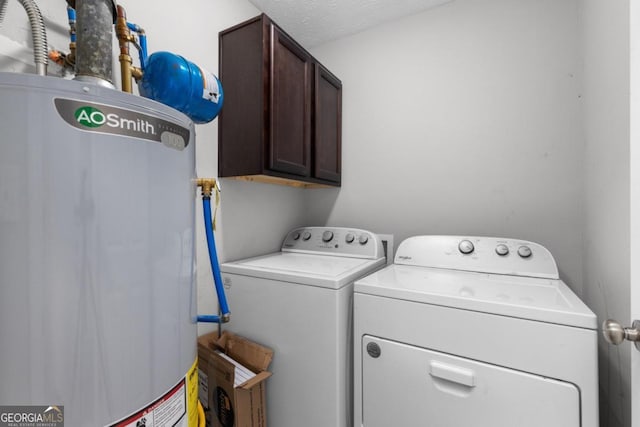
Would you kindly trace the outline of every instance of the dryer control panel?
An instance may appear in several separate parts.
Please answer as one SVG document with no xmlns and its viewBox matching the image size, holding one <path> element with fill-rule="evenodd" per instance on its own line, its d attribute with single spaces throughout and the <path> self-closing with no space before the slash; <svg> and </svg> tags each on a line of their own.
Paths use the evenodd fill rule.
<svg viewBox="0 0 640 427">
<path fill-rule="evenodd" d="M 543 246 L 533 242 L 515 239 L 488 237 L 456 236 L 414 236 L 403 241 L 398 247 L 394 262 L 396 264 L 449 269 L 509 275 L 555 279 L 559 279 L 556 262 L 550 252 Z"/>
<path fill-rule="evenodd" d="M 296 252 L 356 257 L 359 258 L 376 259 L 384 257 L 383 245 L 379 237 L 374 233 L 364 230 L 351 228 L 331 227 L 306 227 L 296 229 L 288 233 L 283 243 L 282 248 L 282 252 Z"/>
</svg>

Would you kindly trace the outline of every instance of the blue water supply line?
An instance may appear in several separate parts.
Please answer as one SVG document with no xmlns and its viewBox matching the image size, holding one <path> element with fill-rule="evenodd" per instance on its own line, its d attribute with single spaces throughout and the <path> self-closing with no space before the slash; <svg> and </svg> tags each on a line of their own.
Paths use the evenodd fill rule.
<svg viewBox="0 0 640 427">
<path fill-rule="evenodd" d="M 146 65 L 148 56 L 147 53 L 147 39 L 145 31 L 141 27 L 136 24 L 127 21 L 126 23 L 128 28 L 132 31 L 138 34 L 139 46 L 138 52 L 139 54 L 140 67 L 144 72 Z"/>
<path fill-rule="evenodd" d="M 216 292 L 220 308 L 221 316 L 215 315 L 197 315 L 198 322 L 217 323 L 225 323 L 229 321 L 230 313 L 224 290 L 217 254 L 213 229 L 211 209 L 211 196 L 206 194 L 203 190 L 203 212 L 208 249 L 215 287 Z"/>
<path fill-rule="evenodd" d="M 76 11 L 71 6 L 67 6 L 67 13 L 70 31 L 69 29 L 70 41 L 70 42 L 75 43 L 76 41 Z"/>
</svg>

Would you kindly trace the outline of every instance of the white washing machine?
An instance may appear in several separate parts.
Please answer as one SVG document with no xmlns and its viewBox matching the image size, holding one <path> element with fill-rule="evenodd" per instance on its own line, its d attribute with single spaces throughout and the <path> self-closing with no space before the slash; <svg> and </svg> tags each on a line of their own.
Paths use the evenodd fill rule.
<svg viewBox="0 0 640 427">
<path fill-rule="evenodd" d="M 395 264 L 357 281 L 354 287 L 354 426 L 379 427 L 468 427 L 598 427 L 597 334 L 597 317 L 559 278 L 555 260 L 545 248 L 535 243 L 511 239 L 447 236 L 416 236 L 403 241 L 396 253 Z"/>
<path fill-rule="evenodd" d="M 353 281 L 386 265 L 382 245 L 378 235 L 363 230 L 343 228 L 309 227 L 294 230 L 287 235 L 280 252 L 254 258 L 222 264 L 221 269 L 232 315 L 229 330 L 273 349 L 274 357 L 270 369 L 273 375 L 267 382 L 267 425 L 277 427 L 350 427 L 352 416 L 352 315 Z"/>
</svg>

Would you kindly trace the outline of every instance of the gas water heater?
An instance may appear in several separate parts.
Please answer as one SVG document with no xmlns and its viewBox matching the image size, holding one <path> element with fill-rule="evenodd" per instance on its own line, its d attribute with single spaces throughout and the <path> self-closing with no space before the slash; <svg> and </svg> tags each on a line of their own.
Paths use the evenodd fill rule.
<svg viewBox="0 0 640 427">
<path fill-rule="evenodd" d="M 194 274 L 194 202 L 196 195 L 194 164 L 194 124 L 183 114 L 157 102 L 90 83 L 35 75 L 0 73 L 0 326 L 0 405 L 63 405 L 66 426 L 197 426 L 196 309 Z"/>
</svg>

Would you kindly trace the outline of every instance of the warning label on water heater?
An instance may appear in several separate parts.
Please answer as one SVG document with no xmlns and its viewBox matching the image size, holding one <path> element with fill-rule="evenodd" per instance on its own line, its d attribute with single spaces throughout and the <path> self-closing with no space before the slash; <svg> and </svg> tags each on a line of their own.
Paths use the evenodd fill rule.
<svg viewBox="0 0 640 427">
<path fill-rule="evenodd" d="M 177 384 L 161 396 L 142 408 L 112 424 L 110 424 L 106 427 L 197 427 L 198 423 L 198 392 L 197 357 L 187 373 Z"/>
<path fill-rule="evenodd" d="M 133 137 L 161 143 L 171 148 L 182 150 L 188 145 L 190 138 L 190 130 L 178 124 L 149 115 L 130 110 L 108 105 L 55 97 L 54 103 L 57 111 L 63 120 L 75 128 L 85 131 L 102 133 Z"/>
<path fill-rule="evenodd" d="M 180 383 L 150 405 L 123 420 L 108 427 L 170 427 L 178 425 L 182 425 L 186 426 L 187 422 L 185 418 L 186 410 L 186 388 L 184 378 Z M 179 424 L 179 420 L 184 423 Z"/>
</svg>

